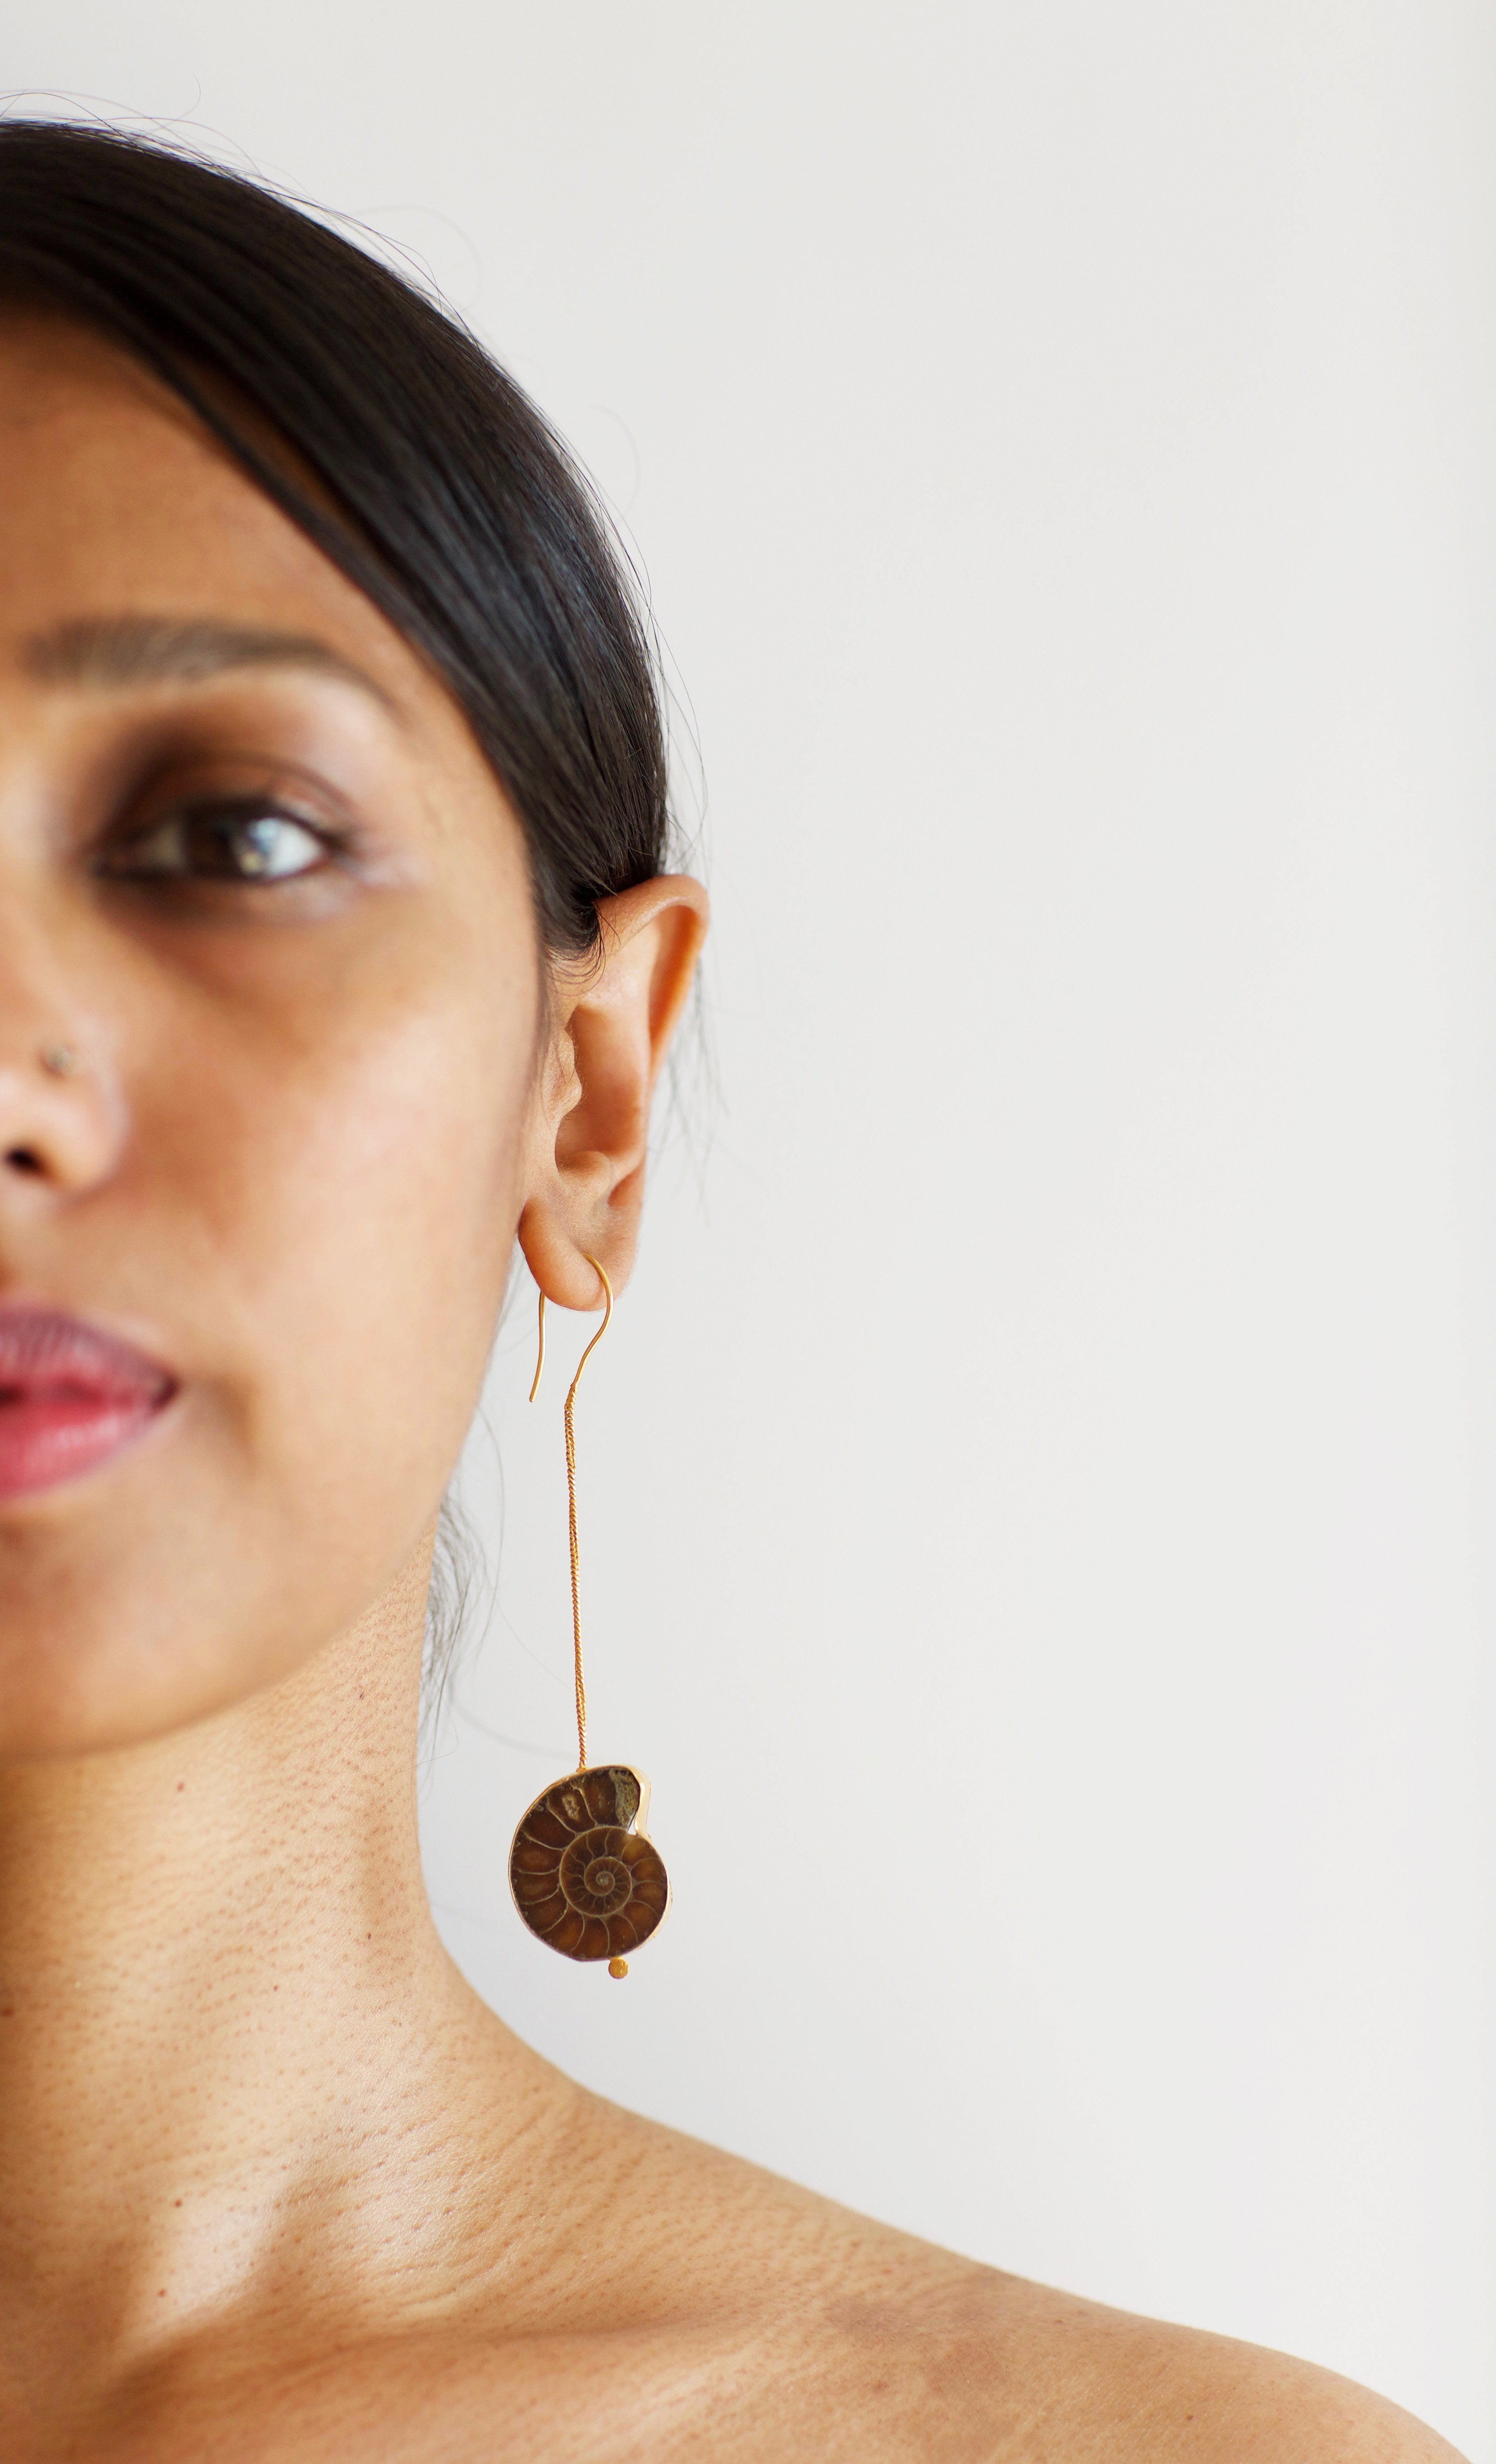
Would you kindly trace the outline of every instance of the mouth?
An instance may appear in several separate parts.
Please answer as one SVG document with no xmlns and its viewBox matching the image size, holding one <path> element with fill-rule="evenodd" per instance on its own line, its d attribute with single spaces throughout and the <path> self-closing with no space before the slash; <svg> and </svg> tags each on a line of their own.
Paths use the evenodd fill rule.
<svg viewBox="0 0 1496 2464">
<path fill-rule="evenodd" d="M 0 1502 L 48 1488 L 96 1468 L 138 1438 L 177 1391 L 170 1373 L 132 1346 L 67 1313 L 28 1306 L 0 1306 Z"/>
</svg>

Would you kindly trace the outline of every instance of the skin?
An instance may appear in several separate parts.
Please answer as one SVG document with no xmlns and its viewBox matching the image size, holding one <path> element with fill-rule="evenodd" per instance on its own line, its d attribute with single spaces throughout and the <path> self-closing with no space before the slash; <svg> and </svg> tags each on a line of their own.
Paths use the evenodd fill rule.
<svg viewBox="0 0 1496 2464">
<path fill-rule="evenodd" d="M 1400 2464 L 1454 2453 L 1389 2405 L 1292 2360 L 1106 2311 L 925 2247 L 582 2093 L 482 2007 L 440 1947 L 421 1885 L 413 1800 L 419 1659 L 434 1515 L 473 1410 L 517 1239 L 553 1302 L 593 1307 L 592 1251 L 622 1287 L 637 1238 L 649 1090 L 691 979 L 706 911 L 698 884 L 667 878 L 606 902 L 602 968 L 550 965 L 537 949 L 519 829 L 451 699 L 413 652 L 144 373 L 66 324 L 12 316 L 0 334 L 0 1295 L 80 1311 L 168 1363 L 181 1391 L 143 1441 L 93 1473 L 0 1507 L 0 2452 L 13 2464 L 215 2464 L 713 2457 L 989 2464 L 1217 2458 Z M 180 810 L 251 798 L 352 835 L 334 859 L 284 822 L 275 842 L 318 863 L 274 882 L 183 874 Z M 139 672 L 165 623 L 298 637 L 318 653 L 196 663 L 187 675 Z M 48 1077 L 35 1056 L 61 1040 L 84 1059 L 74 1078 Z M 121 672 L 121 620 L 148 626 Z"/>
</svg>

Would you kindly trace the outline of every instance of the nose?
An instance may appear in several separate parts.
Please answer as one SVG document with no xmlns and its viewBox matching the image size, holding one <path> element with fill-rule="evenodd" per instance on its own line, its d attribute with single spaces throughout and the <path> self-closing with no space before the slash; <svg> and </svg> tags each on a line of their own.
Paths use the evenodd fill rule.
<svg viewBox="0 0 1496 2464">
<path fill-rule="evenodd" d="M 39 1202 L 82 1195 L 109 1177 L 118 1159 L 121 1135 L 120 1107 L 112 1095 L 109 1071 L 101 1045 L 84 1029 L 26 1022 L 13 1014 L 0 1017 L 0 1221 L 34 1211 Z"/>
<path fill-rule="evenodd" d="M 15 811 L 8 793 L 0 862 L 0 1231 L 40 1219 L 112 1177 L 120 1159 L 126 1120 L 110 1023 L 97 1007 L 104 954 L 71 892 L 71 881 L 48 869 L 41 834 L 24 798 Z"/>
</svg>

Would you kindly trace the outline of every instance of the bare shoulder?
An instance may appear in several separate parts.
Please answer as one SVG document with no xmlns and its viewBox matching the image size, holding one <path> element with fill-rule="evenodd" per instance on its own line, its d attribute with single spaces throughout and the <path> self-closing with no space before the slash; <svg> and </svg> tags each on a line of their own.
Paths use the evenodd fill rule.
<svg viewBox="0 0 1496 2464">
<path fill-rule="evenodd" d="M 864 2330 L 908 2350 L 944 2348 L 929 2381 L 949 2390 L 951 2464 L 1000 2464 L 1043 2458 L 1045 2464 L 1160 2464 L 1175 2457 L 1195 2464 L 1463 2464 L 1449 2445 L 1397 2406 L 1331 2372 L 1259 2346 L 1117 2311 L 1018 2278 L 974 2268 L 964 2281 L 926 2292 L 911 2284 L 896 2322 L 869 2320 Z"/>
<path fill-rule="evenodd" d="M 711 2400 L 714 2459 L 919 2464 L 1463 2464 L 1452 2447 L 1393 2404 L 1329 2371 L 1258 2346 L 1116 2311 L 971 2262 L 878 2225 L 714 2150 L 641 2126 L 637 2213 L 668 2215 L 674 2253 L 690 2261 L 672 2287 L 657 2275 L 652 2299 L 671 2310 L 686 2292 L 684 2321 L 720 2355 Z"/>
</svg>

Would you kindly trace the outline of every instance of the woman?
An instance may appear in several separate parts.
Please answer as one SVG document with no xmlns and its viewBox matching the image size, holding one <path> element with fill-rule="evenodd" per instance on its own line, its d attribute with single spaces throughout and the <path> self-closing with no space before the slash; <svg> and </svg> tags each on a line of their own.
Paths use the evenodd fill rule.
<svg viewBox="0 0 1496 2464">
<path fill-rule="evenodd" d="M 641 632 L 585 495 L 533 408 L 438 311 L 324 228 L 238 179 L 102 133 L 16 123 L 0 130 L 0 2452 L 8 2460 L 651 2457 L 1430 2459 L 1452 2452 L 1392 2407 L 1294 2361 L 1099 2309 L 925 2247 L 586 2096 L 518 2043 L 468 1989 L 438 1945 L 419 1878 L 412 1783 L 424 1627 L 436 1517 L 478 1394 L 517 1242 L 547 1298 L 584 1311 L 627 1280 L 637 1236 L 650 1092 L 689 987 L 707 912 L 699 885 L 670 870 L 661 728 Z"/>
</svg>

